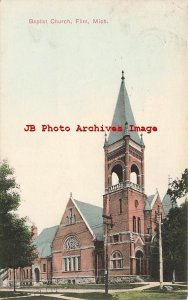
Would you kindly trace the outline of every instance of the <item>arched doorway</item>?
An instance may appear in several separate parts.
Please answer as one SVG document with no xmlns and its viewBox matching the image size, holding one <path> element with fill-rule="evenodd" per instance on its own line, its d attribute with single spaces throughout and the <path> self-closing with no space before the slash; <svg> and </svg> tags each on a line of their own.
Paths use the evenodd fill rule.
<svg viewBox="0 0 188 300">
<path fill-rule="evenodd" d="M 35 281 L 38 283 L 40 279 L 40 273 L 38 268 L 35 268 L 34 272 L 35 276 Z"/>
<path fill-rule="evenodd" d="M 144 271 L 144 266 L 143 255 L 142 251 L 138 250 L 136 253 L 136 275 L 143 275 Z"/>
</svg>

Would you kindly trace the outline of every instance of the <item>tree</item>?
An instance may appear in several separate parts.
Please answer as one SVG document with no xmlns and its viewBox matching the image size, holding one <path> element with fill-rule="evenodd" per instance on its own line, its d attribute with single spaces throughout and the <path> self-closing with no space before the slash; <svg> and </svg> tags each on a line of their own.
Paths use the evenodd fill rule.
<svg viewBox="0 0 188 300">
<path fill-rule="evenodd" d="M 157 280 L 159 280 L 159 243 L 158 226 L 156 229 L 156 233 L 154 237 L 153 238 L 151 245 L 151 251 L 150 255 L 151 265 L 150 264 L 151 270 L 151 278 Z"/>
<path fill-rule="evenodd" d="M 163 220 L 162 231 L 163 257 L 164 272 L 164 276 L 165 280 L 172 280 L 173 274 L 177 273 L 176 274 L 176 278 L 179 280 L 187 280 L 187 220 L 188 202 L 186 202 L 179 207 L 171 208 L 165 220 Z M 188 169 L 185 169 L 181 177 L 181 179 L 177 179 L 172 182 L 167 192 L 170 196 L 172 203 L 176 203 L 177 199 L 185 196 L 188 191 Z M 157 267 L 157 270 L 155 266 L 159 264 L 158 235 L 158 225 L 156 228 L 156 234 L 151 247 L 151 274 L 153 278 L 158 279 L 159 272 Z"/>
<path fill-rule="evenodd" d="M 170 196 L 173 203 L 176 203 L 177 199 L 185 196 L 188 191 L 188 169 L 185 169 L 182 175 L 181 179 L 178 179 L 178 178 L 170 183 L 170 186 L 167 192 Z"/>
<path fill-rule="evenodd" d="M 186 202 L 179 207 L 171 208 L 165 220 L 163 220 L 162 230 L 163 250 L 164 276 L 166 280 L 172 279 L 172 277 L 175 277 L 175 272 L 177 280 L 186 280 L 187 272 L 187 220 L 188 202 Z M 180 180 L 178 178 L 171 183 L 167 192 L 170 196 L 172 203 L 176 203 L 178 198 L 184 197 L 188 191 L 188 169 L 185 169 Z M 157 234 L 152 245 L 151 257 L 151 261 L 153 260 L 158 261 L 158 226 L 156 229 Z M 152 268 L 152 275 L 156 278 L 158 274 Z"/>
<path fill-rule="evenodd" d="M 19 191 L 19 187 L 16 182 L 13 169 L 9 167 L 7 161 L 0 162 L 0 268 L 13 268 L 15 273 L 15 269 L 19 267 L 23 267 L 31 265 L 35 257 L 35 248 L 32 242 L 32 234 L 26 223 L 26 218 L 19 218 L 15 213 L 19 206 L 21 201 Z M 14 290 L 15 288 L 15 275 L 14 277 Z"/>
<path fill-rule="evenodd" d="M 188 204 L 187 202 L 178 207 L 174 208 L 170 210 L 168 215 L 168 219 L 164 220 L 162 229 L 163 243 L 164 270 L 166 274 L 167 279 L 171 279 L 168 277 L 170 276 L 172 280 L 172 274 L 175 269 L 176 273 L 177 280 L 186 280 L 187 268 L 187 214 Z"/>
<path fill-rule="evenodd" d="M 162 221 L 162 239 L 163 257 L 163 261 L 164 279 L 167 281 L 172 280 L 174 271 L 176 274 L 176 279 L 179 281 L 186 281 L 187 271 L 187 216 L 188 204 L 187 202 L 178 207 L 172 208 L 169 212 L 168 217 Z M 156 234 L 153 240 L 151 247 L 151 274 L 152 278 L 157 279 L 159 278 L 159 254 L 158 231 L 158 225 L 156 228 Z"/>
</svg>

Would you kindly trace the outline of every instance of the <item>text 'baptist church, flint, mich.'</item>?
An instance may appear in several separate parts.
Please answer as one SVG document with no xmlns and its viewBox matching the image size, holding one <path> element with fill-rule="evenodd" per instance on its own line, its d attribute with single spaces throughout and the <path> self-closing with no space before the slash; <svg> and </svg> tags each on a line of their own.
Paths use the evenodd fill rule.
<svg viewBox="0 0 188 300">
<path fill-rule="evenodd" d="M 34 242 L 38 253 L 38 257 L 31 266 L 16 269 L 16 283 L 23 285 L 46 283 L 103 283 L 106 266 L 105 262 L 106 256 L 108 261 L 109 282 L 117 282 L 134 281 L 140 278 L 145 279 L 149 278 L 152 264 L 150 257 L 151 242 L 155 232 L 157 214 L 161 214 L 163 219 L 171 207 L 169 195 L 165 195 L 162 203 L 158 192 L 150 196 L 145 195 L 144 181 L 145 177 L 144 168 L 144 154 L 145 146 L 143 140 L 136 131 L 129 131 L 129 124 L 136 125 L 125 85 L 124 73 L 122 72 L 121 84 L 117 102 L 111 126 L 121 126 L 123 131 L 110 131 L 104 142 L 105 189 L 103 197 L 103 208 L 76 200 L 71 194 L 59 225 L 49 228 L 45 228 L 38 236 L 36 227 L 32 226 Z M 13 284 L 13 270 L 9 269 L 7 275 L 9 285 Z"/>
</svg>

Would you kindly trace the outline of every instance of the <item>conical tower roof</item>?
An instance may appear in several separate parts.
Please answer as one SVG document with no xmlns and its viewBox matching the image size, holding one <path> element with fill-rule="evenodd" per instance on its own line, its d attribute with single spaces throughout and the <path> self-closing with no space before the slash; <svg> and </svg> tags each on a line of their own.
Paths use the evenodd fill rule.
<svg viewBox="0 0 188 300">
<path fill-rule="evenodd" d="M 108 145 L 110 145 L 122 139 L 125 135 L 125 123 L 136 125 L 135 121 L 131 107 L 124 80 L 124 73 L 122 70 L 122 75 L 121 79 L 122 79 L 119 93 L 118 98 L 115 109 L 114 116 L 113 114 L 112 126 L 121 126 L 123 130 L 121 131 L 111 131 L 108 138 Z M 131 131 L 129 133 L 132 140 L 141 145 L 141 141 L 138 132 Z"/>
</svg>

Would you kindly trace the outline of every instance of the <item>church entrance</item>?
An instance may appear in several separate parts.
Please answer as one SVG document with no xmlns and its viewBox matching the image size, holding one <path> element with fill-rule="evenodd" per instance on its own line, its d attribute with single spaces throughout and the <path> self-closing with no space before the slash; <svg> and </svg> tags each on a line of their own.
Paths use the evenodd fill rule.
<svg viewBox="0 0 188 300">
<path fill-rule="evenodd" d="M 143 259 L 143 254 L 140 250 L 136 252 L 136 275 L 143 275 L 143 268 L 144 270 L 143 265 L 144 267 L 143 262 L 144 262 Z"/>
<path fill-rule="evenodd" d="M 38 268 L 35 268 L 34 272 L 35 274 L 35 281 L 38 283 L 40 279 L 40 273 Z"/>
</svg>

